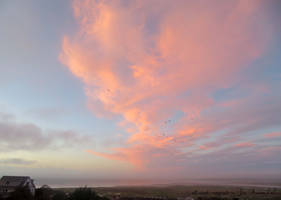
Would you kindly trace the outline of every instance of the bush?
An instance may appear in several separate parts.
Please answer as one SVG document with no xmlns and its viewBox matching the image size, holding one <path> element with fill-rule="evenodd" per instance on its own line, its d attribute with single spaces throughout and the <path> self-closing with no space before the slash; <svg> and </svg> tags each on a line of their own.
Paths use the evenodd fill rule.
<svg viewBox="0 0 281 200">
<path fill-rule="evenodd" d="M 67 198 L 66 194 L 62 191 L 56 191 L 53 197 L 52 196 L 52 200 L 66 200 Z"/>
<path fill-rule="evenodd" d="M 38 200 L 50 200 L 53 193 L 53 191 L 50 187 L 44 186 L 43 187 L 36 189 L 35 194 L 35 199 Z"/>
<path fill-rule="evenodd" d="M 97 200 L 101 199 L 99 197 L 92 189 L 86 187 L 84 188 L 80 188 L 75 190 L 70 196 L 70 200 Z"/>
</svg>

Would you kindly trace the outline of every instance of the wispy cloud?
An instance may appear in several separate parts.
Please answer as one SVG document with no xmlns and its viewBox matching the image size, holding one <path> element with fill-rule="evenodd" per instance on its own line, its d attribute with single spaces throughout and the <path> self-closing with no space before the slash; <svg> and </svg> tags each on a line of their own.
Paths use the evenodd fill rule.
<svg viewBox="0 0 281 200">
<path fill-rule="evenodd" d="M 265 137 L 268 138 L 276 138 L 281 137 L 281 132 L 271 132 L 273 133 L 269 133 L 265 134 Z"/>
<path fill-rule="evenodd" d="M 38 161 L 32 160 L 27 160 L 19 158 L 8 158 L 6 159 L 0 159 L 0 165 L 31 165 L 36 163 Z"/>
<path fill-rule="evenodd" d="M 242 135 L 248 132 L 280 124 L 280 120 L 276 119 L 277 112 L 269 109 L 277 109 L 280 104 L 276 101 L 276 97 L 267 99 L 263 97 L 265 90 L 259 90 L 259 84 L 253 86 L 244 80 L 245 85 L 239 85 L 239 81 L 247 79 L 247 77 L 240 78 L 242 72 L 265 53 L 269 46 L 272 29 L 271 25 L 261 22 L 261 18 L 265 23 L 267 18 L 261 1 L 214 1 L 210 2 L 190 1 L 149 1 L 103 1 L 75 0 L 73 4 L 74 14 L 79 24 L 79 29 L 75 35 L 64 37 L 60 59 L 74 75 L 80 78 L 84 83 L 90 109 L 97 115 L 105 117 L 122 116 L 123 121 L 119 123 L 129 134 L 126 145 L 119 148 L 111 149 L 110 153 L 101 153 L 89 150 L 89 153 L 111 159 L 127 161 L 139 168 L 157 163 L 160 168 L 164 166 L 162 162 L 183 163 L 190 155 L 199 154 L 204 150 L 221 147 L 226 143 L 238 146 L 254 147 L 243 142 Z M 241 95 L 229 100 L 218 101 L 212 97 L 216 90 L 230 88 L 238 84 L 239 90 L 246 91 L 247 95 Z M 201 142 L 216 136 L 221 143 L 205 144 Z M 260 108 L 258 104 L 266 100 L 273 103 Z M 229 135 L 230 140 L 223 139 L 218 133 Z M 258 98 L 256 105 L 252 105 L 252 100 Z M 263 110 L 263 115 L 255 115 Z"/>
</svg>

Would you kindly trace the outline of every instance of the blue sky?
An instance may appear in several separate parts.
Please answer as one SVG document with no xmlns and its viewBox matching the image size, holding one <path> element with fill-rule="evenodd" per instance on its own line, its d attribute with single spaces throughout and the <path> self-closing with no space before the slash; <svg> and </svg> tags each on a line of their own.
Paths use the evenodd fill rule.
<svg viewBox="0 0 281 200">
<path fill-rule="evenodd" d="M 213 2 L 179 1 L 173 4 L 165 0 L 159 5 L 159 1 L 113 1 L 103 2 L 82 0 L 40 1 L 30 0 L 24 1 L 0 1 L 0 135 L 3 139 L 0 143 L 0 168 L 3 174 L 20 174 L 25 171 L 37 177 L 55 177 L 63 169 L 60 178 L 73 177 L 126 178 L 150 177 L 159 178 L 164 172 L 167 178 L 176 179 L 186 172 L 186 178 L 195 178 L 193 173 L 201 173 L 203 177 L 255 176 L 281 177 L 280 151 L 281 147 L 280 95 L 281 83 L 281 51 L 279 2 L 273 0 L 267 1 L 245 2 L 241 1 Z M 238 167 L 230 167 L 231 163 Z"/>
</svg>

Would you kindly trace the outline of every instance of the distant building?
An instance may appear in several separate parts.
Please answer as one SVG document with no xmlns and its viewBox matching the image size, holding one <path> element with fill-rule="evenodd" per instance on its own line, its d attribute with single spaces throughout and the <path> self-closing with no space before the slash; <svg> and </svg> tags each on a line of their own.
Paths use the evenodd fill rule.
<svg viewBox="0 0 281 200">
<path fill-rule="evenodd" d="M 30 177 L 26 176 L 3 176 L 0 180 L 0 195 L 4 197 L 7 197 L 18 188 L 23 187 L 27 187 L 32 195 L 34 196 L 35 194 L 35 189 L 36 189 L 33 181 Z"/>
</svg>

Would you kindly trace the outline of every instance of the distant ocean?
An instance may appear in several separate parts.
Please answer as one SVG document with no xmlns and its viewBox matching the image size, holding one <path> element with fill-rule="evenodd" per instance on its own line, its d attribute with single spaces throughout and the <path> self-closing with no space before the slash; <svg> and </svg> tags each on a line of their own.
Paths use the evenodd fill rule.
<svg viewBox="0 0 281 200">
<path fill-rule="evenodd" d="M 170 185 L 206 185 L 229 186 L 234 186 L 255 187 L 266 187 L 281 188 L 281 179 L 268 180 L 260 179 L 259 180 L 255 179 L 203 179 L 181 180 L 116 180 L 94 179 L 61 179 L 35 178 L 35 183 L 37 187 L 44 185 L 48 185 L 53 188 L 74 187 L 103 187 L 126 186 L 158 186 L 158 187 Z"/>
</svg>

